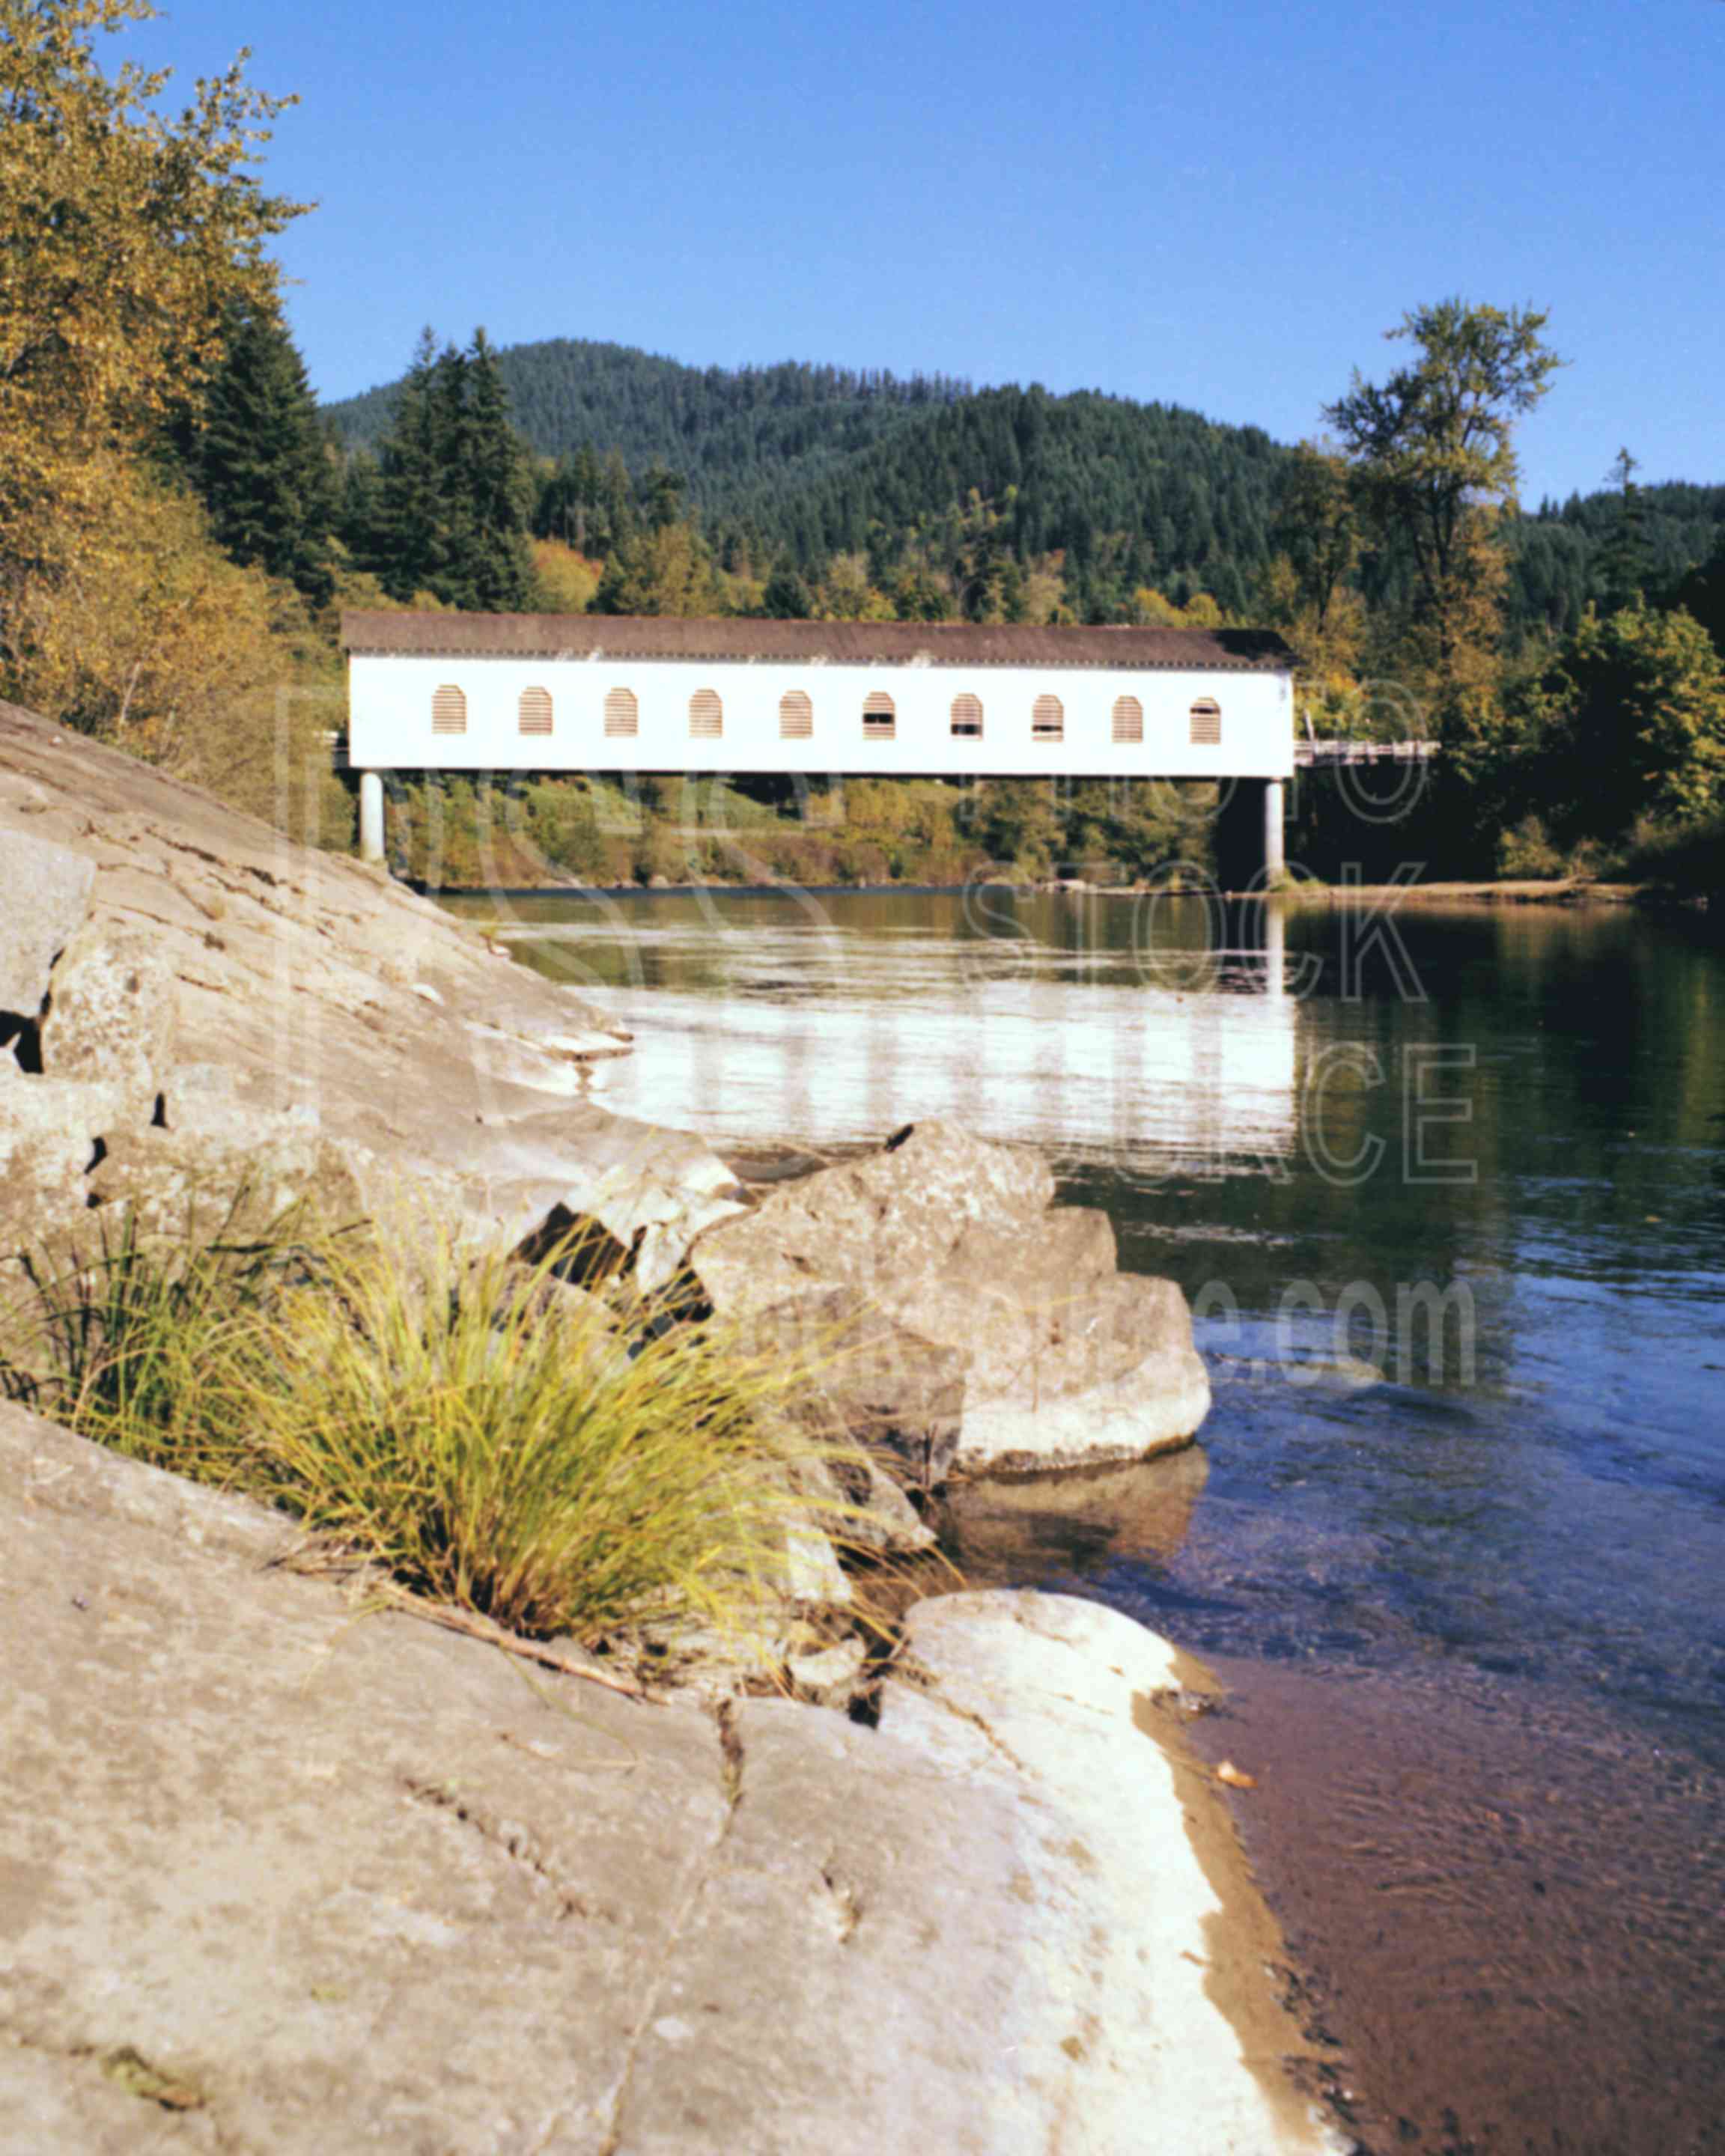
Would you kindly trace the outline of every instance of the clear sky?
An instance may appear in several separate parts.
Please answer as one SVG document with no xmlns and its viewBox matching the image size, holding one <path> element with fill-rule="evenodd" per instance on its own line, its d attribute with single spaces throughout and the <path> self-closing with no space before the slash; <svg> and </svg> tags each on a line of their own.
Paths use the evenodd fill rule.
<svg viewBox="0 0 1725 2156">
<path fill-rule="evenodd" d="M 398 375 L 423 323 L 464 339 L 480 323 L 501 344 L 564 334 L 618 341 L 705 366 L 795 357 L 1159 398 L 1297 439 L 1358 367 L 1381 374 L 1396 356 L 1380 336 L 1409 307 L 1448 295 L 1550 310 L 1549 339 L 1572 363 L 1522 436 L 1525 500 L 1599 485 L 1620 444 L 1642 459 L 1645 477 L 1724 481 L 1725 7 L 1717 0 L 1456 0 L 1440 9 L 1289 0 L 998 0 L 963 7 L 935 0 L 642 0 L 523 5 L 514 0 L 172 0 L 171 18 L 116 42 L 193 74 L 254 46 L 253 80 L 301 96 L 269 151 L 268 182 L 321 204 L 284 241 L 290 318 L 320 393 L 338 397 Z"/>
</svg>

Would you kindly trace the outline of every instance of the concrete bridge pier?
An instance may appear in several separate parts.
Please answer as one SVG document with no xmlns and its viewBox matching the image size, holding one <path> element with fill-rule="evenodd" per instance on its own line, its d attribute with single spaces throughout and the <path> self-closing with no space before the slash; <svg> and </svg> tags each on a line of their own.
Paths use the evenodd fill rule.
<svg viewBox="0 0 1725 2156">
<path fill-rule="evenodd" d="M 363 771 L 359 777 L 359 855 L 363 862 L 382 864 L 386 859 L 385 828 L 385 797 L 382 774 L 373 771 Z"/>
<path fill-rule="evenodd" d="M 1285 788 L 1283 780 L 1273 778 L 1265 781 L 1263 844 L 1263 861 L 1266 884 L 1272 885 L 1280 880 L 1286 872 L 1284 829 L 1285 823 Z"/>
</svg>

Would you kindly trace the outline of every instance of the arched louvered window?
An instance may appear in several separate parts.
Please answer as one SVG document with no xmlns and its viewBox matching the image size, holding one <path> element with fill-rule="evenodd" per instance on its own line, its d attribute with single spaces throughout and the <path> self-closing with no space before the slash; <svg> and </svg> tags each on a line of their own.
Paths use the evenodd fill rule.
<svg viewBox="0 0 1725 2156">
<path fill-rule="evenodd" d="M 690 736 L 698 738 L 716 738 L 722 735 L 722 703 L 718 693 L 710 689 L 701 689 L 689 699 Z"/>
<path fill-rule="evenodd" d="M 1112 709 L 1112 741 L 1117 743 L 1142 743 L 1143 737 L 1143 710 L 1140 700 L 1130 696 L 1122 696 L 1117 700 Z"/>
<path fill-rule="evenodd" d="M 613 687 L 606 695 L 603 709 L 603 732 L 607 737 L 637 736 L 639 732 L 639 706 L 635 694 L 629 688 Z"/>
<path fill-rule="evenodd" d="M 523 736 L 550 736 L 553 731 L 553 706 L 551 694 L 542 687 L 527 687 L 521 692 L 518 701 L 518 731 Z"/>
<path fill-rule="evenodd" d="M 864 737 L 869 739 L 891 739 L 896 737 L 896 706 L 893 698 L 885 691 L 874 691 L 868 695 L 863 706 L 862 720 Z"/>
<path fill-rule="evenodd" d="M 780 734 L 783 739 L 801 739 L 812 737 L 814 713 L 812 700 L 805 691 L 790 690 L 782 696 L 779 707 Z"/>
<path fill-rule="evenodd" d="M 955 737 L 981 737 L 983 731 L 983 708 L 980 700 L 974 694 L 963 693 L 952 699 L 950 711 L 952 735 Z"/>
<path fill-rule="evenodd" d="M 1064 712 L 1061 700 L 1051 695 L 1045 695 L 1036 699 L 1033 706 L 1032 721 L 1033 738 L 1042 741 L 1060 742 L 1064 739 Z"/>
<path fill-rule="evenodd" d="M 466 732 L 467 707 L 465 692 L 454 685 L 442 685 L 434 690 L 432 701 L 432 730 L 434 735 L 463 735 Z"/>
<path fill-rule="evenodd" d="M 1192 745 L 1216 746 L 1220 744 L 1222 737 L 1222 716 L 1220 705 L 1214 699 L 1200 698 L 1191 705 L 1189 716 L 1189 739 Z"/>
</svg>

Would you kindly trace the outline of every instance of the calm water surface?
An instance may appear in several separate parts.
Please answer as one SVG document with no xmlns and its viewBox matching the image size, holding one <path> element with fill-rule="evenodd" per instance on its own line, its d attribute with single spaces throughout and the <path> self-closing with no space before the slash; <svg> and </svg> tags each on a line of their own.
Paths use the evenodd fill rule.
<svg viewBox="0 0 1725 2156">
<path fill-rule="evenodd" d="M 1176 1277 L 1192 1298 L 1217 1389 L 1201 1495 L 1183 1486 L 1160 1533 L 1057 1551 L 1047 1565 L 1223 1664 L 1240 1692 L 1229 1744 L 1271 1747 L 1299 1789 L 1242 1820 L 1367 2089 L 1360 2129 L 1375 2148 L 1624 2152 L 1725 2148 L 1725 943 L 1703 923 L 1610 910 L 1399 911 L 1392 932 L 1340 911 L 1214 914 L 1199 901 L 1026 896 L 705 893 L 463 901 L 503 930 L 523 961 L 592 993 L 639 1029 L 639 1053 L 597 1081 L 607 1104 L 730 1141 L 850 1144 L 932 1114 L 1049 1151 L 1070 1199 L 1108 1210 L 1127 1267 Z"/>
</svg>

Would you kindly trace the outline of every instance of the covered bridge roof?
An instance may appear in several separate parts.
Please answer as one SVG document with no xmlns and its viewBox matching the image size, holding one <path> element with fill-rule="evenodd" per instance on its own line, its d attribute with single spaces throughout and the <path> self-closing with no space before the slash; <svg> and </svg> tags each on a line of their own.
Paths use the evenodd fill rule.
<svg viewBox="0 0 1725 2156">
<path fill-rule="evenodd" d="M 1291 668 L 1295 654 L 1277 633 L 1260 629 L 1145 627 L 1064 627 L 516 613 L 400 611 L 347 611 L 342 617 L 342 645 L 352 654 L 412 655 L 461 654 L 623 660 L 655 659 L 899 665 L 1050 667 L 1276 672 Z"/>
</svg>

